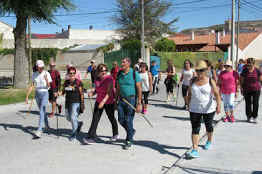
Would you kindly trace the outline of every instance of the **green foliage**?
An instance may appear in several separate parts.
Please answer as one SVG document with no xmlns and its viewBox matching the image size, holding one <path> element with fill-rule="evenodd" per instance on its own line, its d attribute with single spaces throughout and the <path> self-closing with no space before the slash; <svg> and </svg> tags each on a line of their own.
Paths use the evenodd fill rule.
<svg viewBox="0 0 262 174">
<path fill-rule="evenodd" d="M 1 49 L 0 51 L 0 55 L 6 56 L 4 55 L 14 54 L 15 52 L 15 50 L 13 49 Z"/>
<path fill-rule="evenodd" d="M 173 41 L 166 38 L 162 38 L 162 39 L 157 41 L 155 45 L 155 50 L 157 51 L 166 52 L 170 52 L 175 51 L 176 46 L 174 42 Z"/>
<path fill-rule="evenodd" d="M 40 59 L 44 61 L 46 65 L 49 64 L 50 58 L 52 58 L 56 59 L 57 54 L 59 49 L 53 48 L 36 48 L 32 49 L 32 61 L 33 65 L 35 64 L 38 59 Z"/>
<path fill-rule="evenodd" d="M 69 49 L 74 48 L 78 46 L 79 46 L 79 44 L 75 44 L 72 46 L 66 47 L 61 50 L 63 54 L 64 53 L 67 52 Z"/>
<path fill-rule="evenodd" d="M 104 46 L 100 46 L 102 47 L 97 48 L 97 51 L 103 51 L 103 53 L 105 53 L 113 50 L 114 48 L 114 44 L 112 43 L 110 43 Z"/>
<path fill-rule="evenodd" d="M 55 23 L 54 18 L 55 20 L 54 14 L 61 8 L 67 11 L 74 9 L 75 7 L 71 2 L 71 0 L 20 0 L 3 0 L 5 1 L 0 1 L 0 13 L 1 15 L 10 14 L 15 14 L 17 18 L 26 17 L 26 18 L 30 16 L 34 22 L 35 21 L 41 22 L 45 21 L 49 23 Z"/>
<path fill-rule="evenodd" d="M 130 50 L 140 50 L 142 46 L 141 41 L 136 39 L 129 39 L 131 40 L 126 40 L 122 41 L 121 45 L 123 49 Z"/>
<path fill-rule="evenodd" d="M 149 43 L 153 43 L 156 39 L 161 37 L 163 33 L 167 33 L 175 31 L 174 23 L 177 22 L 178 18 L 175 18 L 168 22 L 163 22 L 163 18 L 168 14 L 168 12 L 172 6 L 172 2 L 167 0 L 144 0 L 144 15 L 145 41 Z M 140 40 L 141 33 L 141 26 L 142 22 L 141 17 L 141 0 L 117 0 L 116 4 L 116 8 L 118 12 L 115 16 L 112 17 L 114 23 L 118 25 L 118 31 L 124 35 L 124 39 L 135 39 Z"/>
<path fill-rule="evenodd" d="M 0 49 L 2 47 L 3 35 L 4 34 L 0 33 Z"/>
<path fill-rule="evenodd" d="M 16 103 L 20 102 L 24 102 L 26 97 L 27 91 L 27 89 L 15 89 L 11 88 L 9 89 L 0 89 L 0 105 L 4 105 Z M 29 97 L 30 98 L 32 98 L 34 95 L 34 90 Z"/>
<path fill-rule="evenodd" d="M 198 60 L 203 59 L 207 59 L 214 63 L 220 58 L 222 58 L 224 57 L 224 53 L 222 52 L 157 52 L 158 56 L 159 56 L 161 61 L 160 65 L 160 69 L 163 71 L 165 71 L 167 67 L 167 62 L 168 60 L 172 60 L 174 64 L 177 69 L 181 69 L 183 68 L 183 64 L 185 60 L 186 59 L 190 59 L 194 65 Z"/>
</svg>

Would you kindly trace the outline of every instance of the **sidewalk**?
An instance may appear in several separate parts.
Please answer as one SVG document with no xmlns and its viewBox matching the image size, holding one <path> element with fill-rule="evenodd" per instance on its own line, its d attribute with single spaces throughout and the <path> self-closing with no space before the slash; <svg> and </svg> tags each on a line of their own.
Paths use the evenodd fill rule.
<svg viewBox="0 0 262 174">
<path fill-rule="evenodd" d="M 90 100 L 86 98 L 86 111 L 80 118 L 84 123 L 81 135 L 78 141 L 73 143 L 68 140 L 71 130 L 71 124 L 62 116 L 59 117 L 59 135 L 56 134 L 56 118 L 49 119 L 52 130 L 50 135 L 44 134 L 42 138 L 37 140 L 32 140 L 33 135 L 33 131 L 37 129 L 38 121 L 38 109 L 34 103 L 31 114 L 26 113 L 28 106 L 21 104 L 5 106 L 0 107 L 0 140 L 1 144 L 0 173 L 21 174 L 44 174 L 48 173 L 57 174 L 73 174 L 71 173 L 84 174 L 88 173 L 97 174 L 111 173 L 118 174 L 144 174 L 183 173 L 251 173 L 255 171 L 262 171 L 261 159 L 259 157 L 261 154 L 262 141 L 261 114 L 259 115 L 260 123 L 255 125 L 241 121 L 245 120 L 244 113 L 244 102 L 239 105 L 236 117 L 241 120 L 233 124 L 219 122 L 215 130 L 214 142 L 212 148 L 208 151 L 200 150 L 201 158 L 188 161 L 180 158 L 191 146 L 191 126 L 189 120 L 189 113 L 173 105 L 169 105 L 165 103 L 165 87 L 161 86 L 160 95 L 150 97 L 149 112 L 147 116 L 155 128 L 151 128 L 140 115 L 135 116 L 134 126 L 137 131 L 135 138 L 135 144 L 129 151 L 123 150 L 123 142 L 125 135 L 123 128 L 119 125 L 120 142 L 111 142 L 109 139 L 112 134 L 111 126 L 104 112 L 99 124 L 97 132 L 100 139 L 98 143 L 90 145 L 82 145 L 81 140 L 87 132 L 90 126 L 92 117 L 90 107 Z M 182 107 L 183 105 L 182 97 L 180 95 L 178 105 Z M 201 134 L 204 134 L 204 126 L 202 126 Z M 177 167 L 172 165 L 179 160 Z M 215 117 L 220 120 L 221 115 Z M 51 107 L 47 108 L 50 112 Z"/>
</svg>

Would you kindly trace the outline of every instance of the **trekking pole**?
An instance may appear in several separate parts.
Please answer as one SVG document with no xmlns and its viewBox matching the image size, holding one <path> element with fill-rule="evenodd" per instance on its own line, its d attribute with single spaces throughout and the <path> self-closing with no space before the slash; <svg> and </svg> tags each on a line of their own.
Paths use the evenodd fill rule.
<svg viewBox="0 0 262 174">
<path fill-rule="evenodd" d="M 127 104 L 134 110 L 136 111 L 136 108 L 127 101 L 126 99 L 122 98 L 123 101 Z M 151 127 L 153 128 L 153 126 L 149 120 L 147 119 L 143 113 L 140 113 L 142 116 Z"/>
<path fill-rule="evenodd" d="M 59 138 L 59 129 L 58 129 L 59 128 L 59 118 L 58 119 L 57 106 L 56 106 L 56 126 L 58 126 L 56 127 L 57 138 Z M 59 114 L 59 115 L 61 115 Z M 58 97 L 57 97 L 58 98 Z M 57 104 L 56 105 L 57 105 Z"/>
<path fill-rule="evenodd" d="M 178 104 L 179 92 L 179 83 L 178 86 L 176 97 L 176 107 Z"/>
<path fill-rule="evenodd" d="M 28 109 L 28 117 L 31 112 L 33 103 L 33 101 L 34 97 L 32 97 L 30 105 Z"/>
<path fill-rule="evenodd" d="M 93 117 L 93 111 L 94 113 L 93 109 L 93 106 L 91 100 L 91 99 L 92 98 L 88 97 L 91 109 L 92 115 Z"/>
</svg>

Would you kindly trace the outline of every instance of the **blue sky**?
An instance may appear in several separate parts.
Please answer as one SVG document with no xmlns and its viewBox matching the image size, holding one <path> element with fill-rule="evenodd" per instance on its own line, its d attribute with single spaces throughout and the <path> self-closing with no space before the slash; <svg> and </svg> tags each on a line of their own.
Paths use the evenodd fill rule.
<svg viewBox="0 0 262 174">
<path fill-rule="evenodd" d="M 222 24 L 226 20 L 231 17 L 231 0 L 168 0 L 173 2 L 173 5 L 168 14 L 163 20 L 168 21 L 176 17 L 179 17 L 179 21 L 175 24 L 179 31 L 188 28 L 203 27 L 212 25 L 217 24 Z M 75 29 L 87 29 L 91 25 L 96 29 L 100 29 L 107 30 L 116 29 L 117 27 L 110 19 L 114 13 L 100 14 L 87 14 L 85 13 L 93 13 L 107 11 L 114 11 L 116 4 L 116 0 L 73 0 L 72 2 L 76 5 L 77 9 L 74 11 L 68 13 L 71 14 L 77 14 L 82 13 L 87 15 L 75 16 L 73 15 L 56 17 L 58 25 L 53 24 L 41 23 L 32 23 L 32 33 L 51 33 L 60 32 L 62 28 L 66 29 L 68 24 Z M 262 9 L 262 0 L 243 0 L 241 7 L 241 20 L 251 20 L 262 19 L 262 11 L 259 11 L 258 8 Z M 0 17 L 0 21 L 2 21 L 15 26 L 15 18 Z M 57 14 L 65 14 L 65 12 L 61 11 Z"/>
</svg>

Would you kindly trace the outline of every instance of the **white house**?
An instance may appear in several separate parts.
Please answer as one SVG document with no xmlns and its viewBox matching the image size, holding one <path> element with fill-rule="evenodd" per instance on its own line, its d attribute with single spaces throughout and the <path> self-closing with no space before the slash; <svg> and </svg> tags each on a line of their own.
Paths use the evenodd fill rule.
<svg viewBox="0 0 262 174">
<path fill-rule="evenodd" d="M 14 38 L 13 31 L 13 27 L 10 25 L 0 21 L 0 33 L 3 34 L 3 40 L 13 40 Z"/>
</svg>

